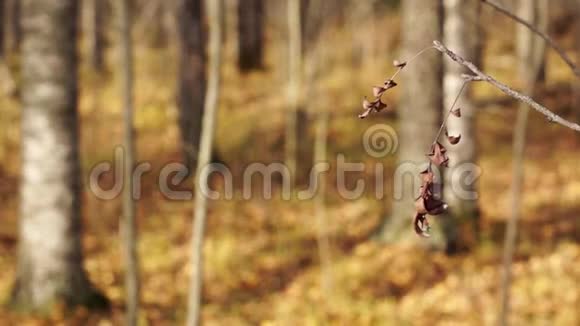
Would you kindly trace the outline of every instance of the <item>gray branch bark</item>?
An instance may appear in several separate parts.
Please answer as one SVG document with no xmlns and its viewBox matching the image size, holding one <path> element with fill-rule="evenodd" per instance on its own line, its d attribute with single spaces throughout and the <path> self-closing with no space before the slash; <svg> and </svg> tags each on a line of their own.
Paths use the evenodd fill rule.
<svg viewBox="0 0 580 326">
<path fill-rule="evenodd" d="M 527 104 L 537 111 L 545 116 L 548 121 L 560 124 L 561 125 L 580 132 L 580 126 L 576 123 L 569 121 L 554 113 L 543 105 L 537 102 L 529 96 L 523 94 L 498 81 L 491 76 L 486 74 L 473 64 L 449 49 L 439 41 L 433 41 L 434 48 L 441 52 L 452 60 L 469 69 L 476 77 L 471 80 L 480 81 L 484 81 L 492 85 L 500 90 L 507 95 Z"/>
</svg>

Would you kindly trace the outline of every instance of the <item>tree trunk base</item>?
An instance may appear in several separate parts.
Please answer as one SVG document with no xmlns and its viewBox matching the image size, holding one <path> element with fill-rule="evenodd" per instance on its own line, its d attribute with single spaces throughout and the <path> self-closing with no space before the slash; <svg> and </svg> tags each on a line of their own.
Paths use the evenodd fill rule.
<svg viewBox="0 0 580 326">
<path fill-rule="evenodd" d="M 12 290 L 9 306 L 13 310 L 24 313 L 30 313 L 41 314 L 51 312 L 56 305 L 63 304 L 69 310 L 80 306 L 88 308 L 89 310 L 106 311 L 110 309 L 111 304 L 109 299 L 100 291 L 89 283 L 79 284 L 75 287 L 75 292 L 67 291 L 66 287 L 61 290 L 60 294 L 54 295 L 52 299 L 39 304 L 35 300 L 30 283 L 25 283 L 17 280 Z"/>
</svg>

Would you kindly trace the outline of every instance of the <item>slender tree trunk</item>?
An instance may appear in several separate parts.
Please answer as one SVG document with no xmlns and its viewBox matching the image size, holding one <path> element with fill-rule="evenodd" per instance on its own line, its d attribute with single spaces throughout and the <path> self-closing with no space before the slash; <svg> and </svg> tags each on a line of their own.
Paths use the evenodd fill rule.
<svg viewBox="0 0 580 326">
<path fill-rule="evenodd" d="M 395 188 L 404 190 L 393 201 L 391 217 L 385 220 L 379 236 L 385 242 L 403 241 L 416 242 L 417 237 L 412 230 L 411 221 L 414 210 L 414 200 L 419 189 L 413 186 L 419 183 L 413 180 L 410 176 L 416 177 L 422 168 L 426 167 L 426 155 L 437 132 L 441 118 L 442 110 L 442 59 L 440 54 L 433 51 L 427 53 L 407 66 L 401 76 L 400 86 L 402 91 L 401 106 L 399 112 L 399 128 L 398 167 L 395 181 Z M 402 4 L 403 21 L 402 25 L 403 49 L 401 60 L 407 60 L 423 49 L 431 45 L 433 40 L 441 39 L 442 11 L 442 1 L 405 0 Z M 430 245 L 440 247 L 444 246 L 444 241 L 437 232 L 432 232 Z"/>
<path fill-rule="evenodd" d="M 77 120 L 77 58 L 76 54 L 77 36 L 77 0 L 23 0 L 22 7 L 24 36 L 22 54 L 22 167 L 18 260 L 15 286 L 12 295 L 12 302 L 24 310 L 43 310 L 60 301 L 68 305 L 83 304 L 91 306 L 106 305 L 106 299 L 92 287 L 84 270 L 81 237 L 81 199 L 82 195 Z"/>
<path fill-rule="evenodd" d="M 320 31 L 325 22 L 334 18 L 333 15 L 335 15 L 338 8 L 343 4 L 338 0 L 300 0 L 300 11 L 301 51 L 304 56 L 307 52 L 311 52 L 316 45 Z"/>
<path fill-rule="evenodd" d="M 264 0 L 238 0 L 238 66 L 241 71 L 245 72 L 256 69 L 260 69 L 263 67 L 264 45 L 264 22 L 265 18 L 264 5 Z"/>
<path fill-rule="evenodd" d="M 314 208 L 316 220 L 318 254 L 321 268 L 320 277 L 321 290 L 327 298 L 331 298 L 333 285 L 332 260 L 332 255 L 328 227 L 326 201 L 326 186 L 325 169 L 324 165 L 328 165 L 327 158 L 327 145 L 328 127 L 330 116 L 328 110 L 320 105 L 315 100 L 308 103 L 309 107 L 305 108 L 314 114 L 315 128 L 315 132 L 313 154 L 313 166 L 314 172 L 317 177 L 317 191 L 314 201 Z M 325 63 L 329 57 L 329 49 L 325 42 L 316 42 L 304 55 L 305 76 L 304 81 L 306 97 L 315 99 L 320 97 L 319 90 L 316 82 L 324 68 Z M 316 31 L 312 30 L 307 32 L 313 40 L 317 40 L 323 31 L 325 22 L 320 22 Z M 331 9 L 321 4 L 329 4 L 328 0 L 311 0 L 310 4 L 317 2 L 319 9 Z M 333 17 L 334 11 L 330 10 L 325 10 L 326 16 L 326 21 L 330 21 Z M 307 20 L 305 24 L 311 27 L 315 24 Z M 315 19 L 318 17 L 307 17 L 310 19 Z M 331 44 L 334 40 L 326 40 Z"/>
<path fill-rule="evenodd" d="M 90 6 L 89 29 L 88 27 L 89 32 L 90 60 L 91 66 L 94 71 L 101 72 L 104 70 L 104 59 L 105 37 L 104 32 L 105 10 L 106 0 L 88 0 L 88 5 Z"/>
<path fill-rule="evenodd" d="M 206 65 L 202 11 L 202 0 L 180 0 L 177 7 L 179 43 L 178 95 L 179 121 L 183 151 L 184 161 L 191 173 L 196 165 L 200 139 L 202 118 L 204 110 L 204 100 L 206 89 L 206 75 L 205 71 Z"/>
<path fill-rule="evenodd" d="M 300 105 L 300 83 L 301 79 L 302 59 L 301 17 L 300 4 L 300 0 L 288 0 L 287 5 L 287 18 L 289 38 L 288 50 L 289 72 L 289 80 L 287 92 L 288 100 L 288 108 L 286 120 L 286 149 L 286 164 L 290 172 L 292 186 L 295 184 L 297 160 L 297 149 L 298 137 L 297 133 L 298 121 L 297 116 Z"/>
<path fill-rule="evenodd" d="M 138 35 L 143 35 L 147 44 L 152 48 L 165 48 L 168 44 L 168 40 L 170 36 L 167 20 L 174 17 L 166 13 L 170 12 L 169 7 L 176 3 L 172 1 L 160 0 L 148 0 L 142 9 L 142 13 L 140 16 L 138 27 Z"/>
<path fill-rule="evenodd" d="M 576 63 L 580 63 L 580 4 L 576 4 L 575 8 L 575 15 L 576 19 L 574 28 L 575 40 L 574 46 L 576 53 Z M 576 121 L 580 121 L 580 78 L 576 78 L 573 83 L 574 98 L 573 107 L 576 108 L 575 113 Z M 580 241 L 580 219 L 576 219 L 576 239 Z"/>
<path fill-rule="evenodd" d="M 323 172 L 322 167 L 318 164 L 327 162 L 327 142 L 329 115 L 327 111 L 323 110 L 317 114 L 315 142 L 314 147 L 314 167 L 316 174 L 320 178 L 319 182 L 318 193 L 315 199 L 315 213 L 317 221 L 317 235 L 318 251 L 321 267 L 321 279 L 322 291 L 329 296 L 333 286 L 332 265 L 332 261 L 330 241 L 328 231 L 327 211 L 325 202 L 326 194 L 326 181 Z"/>
<path fill-rule="evenodd" d="M 195 182 L 195 201 L 194 220 L 192 233 L 191 270 L 191 282 L 189 292 L 189 297 L 187 321 L 187 325 L 199 325 L 200 321 L 203 279 L 203 250 L 206 216 L 207 218 L 207 199 L 201 190 L 201 185 L 207 184 L 207 175 L 200 174 L 201 169 L 210 163 L 217 112 L 221 78 L 220 72 L 221 68 L 223 25 L 223 0 L 206 0 L 207 18 L 210 32 L 208 50 L 209 60 L 209 71 L 208 90 L 204 105 L 205 109 L 203 120 L 197 174 Z"/>
<path fill-rule="evenodd" d="M 5 0 L 0 0 L 0 59 L 4 58 L 5 52 L 5 30 L 6 22 L 5 24 L 6 12 L 5 14 L 6 4 L 7 4 Z"/>
<path fill-rule="evenodd" d="M 370 63 L 374 63 L 374 57 L 376 45 L 375 10 L 375 0 L 366 0 L 362 1 L 358 0 L 354 0 L 349 2 L 350 15 L 349 20 L 351 27 L 355 34 L 352 55 L 352 60 L 355 66 L 360 67 L 365 62 Z M 356 33 L 361 27 L 365 29 L 366 33 Z"/>
<path fill-rule="evenodd" d="M 122 88 L 124 107 L 124 147 L 125 151 L 124 170 L 123 207 L 123 217 L 121 223 L 121 231 L 125 264 L 126 320 L 126 325 L 135 326 L 138 322 L 138 311 L 140 294 L 139 269 L 137 246 L 137 236 L 135 215 L 135 203 L 133 199 L 133 170 L 135 159 L 135 146 L 133 122 L 133 110 L 134 106 L 133 99 L 134 86 L 133 57 L 133 44 L 131 34 L 131 19 L 128 0 L 120 0 L 118 4 L 121 51 L 120 70 L 122 74 Z"/>
<path fill-rule="evenodd" d="M 6 63 L 5 58 L 9 52 L 7 46 L 7 26 L 10 18 L 9 15 L 10 10 L 9 9 L 10 1 L 0 0 L 0 80 L 2 80 L 3 84 L 1 88 L 1 91 L 8 96 L 12 95 L 15 90 L 16 84 L 9 67 Z"/>
<path fill-rule="evenodd" d="M 502 272 L 501 284 L 499 325 L 509 325 L 511 274 L 511 267 L 517 240 L 517 228 L 520 215 L 521 198 L 523 190 L 526 135 L 528 117 L 530 108 L 526 105 L 520 104 L 514 131 L 512 159 L 512 191 L 511 215 L 507 225 L 504 242 Z M 535 90 L 535 86 L 539 79 L 542 79 L 544 67 L 546 46 L 544 41 L 537 37 L 528 29 L 522 26 L 518 26 L 518 50 L 519 74 L 523 82 L 526 93 L 533 94 Z M 520 0 L 519 5 L 518 16 L 532 23 L 542 30 L 546 31 L 548 23 L 548 0 Z"/>
<path fill-rule="evenodd" d="M 9 0 L 9 5 L 7 9 L 9 13 L 9 22 L 8 20 L 10 31 L 10 48 L 12 52 L 19 52 L 22 36 L 21 11 L 21 2 L 24 0 Z"/>
<path fill-rule="evenodd" d="M 289 45 L 288 49 L 289 73 L 289 81 L 287 91 L 288 100 L 287 125 L 286 135 L 287 139 L 286 155 L 288 168 L 291 172 L 291 184 L 295 185 L 297 180 L 304 176 L 300 171 L 309 171 L 311 167 L 306 162 L 312 159 L 313 151 L 308 141 L 309 120 L 308 105 L 303 99 L 309 98 L 314 89 L 305 85 L 313 86 L 315 75 L 320 72 L 318 67 L 319 63 L 317 58 L 320 54 L 319 38 L 324 24 L 335 18 L 337 7 L 334 0 L 290 0 L 287 4 L 287 17 Z"/>
<path fill-rule="evenodd" d="M 478 229 L 479 212 L 477 200 L 473 195 L 477 187 L 467 179 L 470 173 L 477 173 L 475 169 L 477 146 L 475 135 L 475 110 L 472 103 L 469 85 L 462 93 L 456 105 L 461 108 L 461 118 L 450 117 L 447 124 L 450 135 L 461 135 L 461 140 L 458 144 L 446 147 L 451 164 L 445 176 L 444 197 L 449 206 L 448 214 L 441 219 L 444 225 L 444 231 L 447 241 L 447 252 L 454 252 L 465 249 L 476 244 Z M 444 0 L 445 15 L 444 28 L 444 43 L 465 58 L 474 59 L 478 57 L 480 31 L 479 27 L 480 1 Z M 445 71 L 444 80 L 444 110 L 448 111 L 455 99 L 462 89 L 464 81 L 460 74 L 467 73 L 466 69 L 447 59 L 444 66 Z"/>
<path fill-rule="evenodd" d="M 574 46 L 576 53 L 576 62 L 580 65 L 580 4 L 575 5 L 575 15 L 576 19 L 574 28 L 575 40 Z M 576 78 L 574 82 L 574 87 L 573 85 L 574 93 L 574 101 L 573 105 L 576 109 L 576 117 L 577 117 L 576 121 L 580 121 L 580 79 Z M 580 226 L 580 221 L 578 221 L 578 225 Z M 577 234 L 580 235 L 580 232 Z"/>
<path fill-rule="evenodd" d="M 518 58 L 518 65 L 519 75 L 527 91 L 531 92 L 535 90 L 534 85 L 538 82 L 543 82 L 545 78 L 545 58 L 546 46 L 545 41 L 532 32 L 525 26 L 520 24 L 516 25 L 517 37 L 516 49 Z M 542 31 L 547 32 L 549 15 L 547 11 L 549 7 L 545 0 L 518 0 L 518 15 L 531 22 Z"/>
</svg>

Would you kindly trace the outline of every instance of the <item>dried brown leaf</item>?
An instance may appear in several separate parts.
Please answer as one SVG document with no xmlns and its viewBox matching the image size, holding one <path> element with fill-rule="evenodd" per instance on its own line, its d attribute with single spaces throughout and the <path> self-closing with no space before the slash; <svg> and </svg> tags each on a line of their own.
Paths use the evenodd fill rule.
<svg viewBox="0 0 580 326">
<path fill-rule="evenodd" d="M 430 161 L 439 166 L 443 166 L 447 168 L 449 159 L 446 154 L 447 151 L 445 147 L 438 142 L 436 142 L 431 148 L 431 150 L 429 154 L 428 154 Z"/>
<path fill-rule="evenodd" d="M 420 172 L 421 179 L 423 183 L 424 184 L 428 183 L 432 183 L 434 179 L 434 175 L 433 172 L 428 169 L 424 170 L 425 171 Z"/>
<path fill-rule="evenodd" d="M 384 84 L 385 91 L 392 88 L 396 87 L 398 84 L 394 81 L 391 79 L 389 79 L 385 81 Z"/>
<path fill-rule="evenodd" d="M 418 198 L 415 202 L 415 206 L 417 213 L 424 214 L 434 215 L 438 215 L 442 213 L 447 209 L 448 205 L 444 202 L 436 198 L 431 195 L 425 195 L 427 196 L 422 196 Z"/>
<path fill-rule="evenodd" d="M 383 103 L 380 98 L 378 98 L 374 101 L 370 103 L 373 105 L 373 109 L 377 112 L 379 112 L 386 108 L 387 106 L 387 104 Z"/>
<path fill-rule="evenodd" d="M 377 97 L 373 102 L 369 101 L 365 96 L 363 100 L 362 106 L 365 111 L 357 116 L 362 119 L 363 119 L 367 117 L 370 113 L 375 112 L 379 112 L 386 108 L 387 104 L 383 103 L 381 99 Z"/>
<path fill-rule="evenodd" d="M 362 104 L 363 109 L 367 110 L 368 109 L 372 108 L 373 106 L 372 102 L 368 101 L 367 97 L 364 97 Z"/>
<path fill-rule="evenodd" d="M 362 104 L 362 105 L 364 112 L 363 112 L 357 116 L 361 119 L 367 118 L 366 117 L 374 110 L 375 106 L 374 102 L 370 102 L 367 98 L 368 97 L 364 97 Z"/>
<path fill-rule="evenodd" d="M 358 116 L 360 119 L 364 119 L 365 118 L 370 114 L 373 109 L 371 108 L 368 109 L 364 111 L 365 112 L 359 114 Z"/>
<path fill-rule="evenodd" d="M 419 214 L 428 214 L 427 209 L 425 205 L 425 198 L 422 196 L 421 196 L 415 200 L 415 204 L 416 212 Z"/>
<path fill-rule="evenodd" d="M 413 223 L 415 232 L 419 235 L 423 237 L 430 237 L 429 231 L 430 227 L 427 218 L 425 214 L 416 213 L 413 219 Z"/>
<path fill-rule="evenodd" d="M 424 205 L 426 210 L 428 214 L 433 215 L 438 215 L 442 213 L 447 209 L 448 205 L 444 202 L 431 196 L 425 199 L 424 200 Z"/>
<path fill-rule="evenodd" d="M 460 139 L 461 139 L 461 135 L 457 135 L 459 136 L 449 136 L 447 137 L 450 144 L 454 145 L 458 143 L 459 143 Z"/>
<path fill-rule="evenodd" d="M 374 86 L 373 89 L 373 95 L 376 97 L 380 97 L 386 90 L 386 88 L 381 86 Z"/>
<path fill-rule="evenodd" d="M 428 198 L 428 197 L 433 195 L 432 190 L 432 184 L 428 183 L 424 183 L 420 188 L 420 197 L 423 198 Z"/>
<path fill-rule="evenodd" d="M 403 61 L 404 62 L 400 62 L 399 60 L 394 60 L 393 62 L 393 66 L 399 68 L 403 68 L 405 67 L 407 63 Z"/>
<path fill-rule="evenodd" d="M 445 131 L 445 134 L 450 144 L 454 145 L 458 143 L 459 143 L 460 139 L 461 139 L 461 135 L 453 136 L 449 135 L 447 128 Z"/>
</svg>

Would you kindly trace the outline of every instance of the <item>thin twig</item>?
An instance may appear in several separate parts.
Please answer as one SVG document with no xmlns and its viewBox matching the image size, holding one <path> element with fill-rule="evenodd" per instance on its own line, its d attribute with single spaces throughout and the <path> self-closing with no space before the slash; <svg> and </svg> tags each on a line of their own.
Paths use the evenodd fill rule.
<svg viewBox="0 0 580 326">
<path fill-rule="evenodd" d="M 493 1 L 487 0 L 481 0 L 485 3 L 496 10 L 508 17 L 523 25 L 542 38 L 546 41 L 548 45 L 556 51 L 562 59 L 570 68 L 577 77 L 580 77 L 580 69 L 576 65 L 561 47 L 549 36 L 545 33 L 540 30 L 532 24 L 521 18 L 517 16 L 505 8 L 498 4 Z"/>
<path fill-rule="evenodd" d="M 389 89 L 397 85 L 394 80 L 397 75 L 411 62 L 416 59 L 424 53 L 429 50 L 434 49 L 434 46 L 429 46 L 416 53 L 407 61 L 400 62 L 396 59 L 393 64 L 397 69 L 391 77 L 384 82 L 384 86 L 377 86 L 374 88 L 380 89 L 377 94 L 373 88 L 373 92 L 375 99 L 371 102 L 367 101 L 366 96 L 363 102 L 363 106 L 364 112 L 358 115 L 359 118 L 363 119 L 367 116 L 372 112 L 378 112 L 387 107 L 381 100 L 383 94 Z"/>
<path fill-rule="evenodd" d="M 530 97 L 518 92 L 481 71 L 477 66 L 450 50 L 439 41 L 433 41 L 434 47 L 436 49 L 454 61 L 468 69 L 483 81 L 487 82 L 499 89 L 507 95 L 527 104 L 531 106 L 533 109 L 542 114 L 551 122 L 557 123 L 576 131 L 580 131 L 580 126 L 576 123 L 569 121 L 554 113 L 550 110 Z"/>
<path fill-rule="evenodd" d="M 404 65 L 398 67 L 397 71 L 395 72 L 389 80 L 394 81 L 394 78 L 410 63 L 421 55 L 425 52 L 431 49 L 433 49 L 433 46 L 429 46 L 421 50 L 414 55 L 408 60 L 404 62 Z"/>
<path fill-rule="evenodd" d="M 437 133 L 433 142 L 433 145 L 437 142 L 443 130 L 447 123 L 447 121 L 452 112 L 456 105 L 461 95 L 469 81 L 467 78 L 463 83 L 456 97 L 453 102 L 444 119 Z"/>
</svg>

